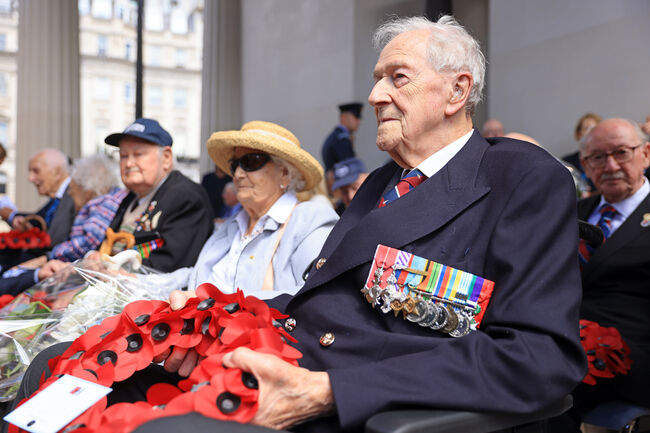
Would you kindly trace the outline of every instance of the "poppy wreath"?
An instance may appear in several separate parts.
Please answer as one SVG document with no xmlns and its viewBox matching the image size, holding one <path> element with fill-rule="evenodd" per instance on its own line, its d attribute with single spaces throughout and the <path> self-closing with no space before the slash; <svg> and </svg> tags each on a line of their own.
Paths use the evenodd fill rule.
<svg viewBox="0 0 650 433">
<path fill-rule="evenodd" d="M 259 352 L 273 354 L 294 365 L 302 355 L 298 350 L 287 344 L 286 340 L 295 341 L 276 320 L 287 317 L 254 296 L 244 296 L 240 290 L 233 294 L 223 294 L 213 284 L 205 283 L 196 288 L 196 298 L 190 298 L 182 310 L 172 311 L 166 301 L 142 300 L 129 303 L 121 314 L 107 318 L 75 340 L 63 354 L 48 361 L 52 375 L 47 379 L 42 377 L 38 393 L 66 373 L 105 386 L 127 379 L 136 372 L 149 366 L 154 358 L 172 347 L 194 348 L 202 358 L 189 377 L 178 382 L 177 386 L 165 383 L 156 383 L 147 390 L 146 401 L 131 403 L 117 403 L 108 407 L 105 396 L 60 431 L 66 432 L 87 433 L 130 432 L 145 422 L 158 418 L 196 412 L 208 417 L 245 423 L 252 419 L 258 408 L 258 383 L 254 376 L 239 369 L 225 368 L 222 364 L 222 356 L 238 347 L 246 347 Z M 21 432 L 17 426 L 10 425 L 9 432 Z"/>
<path fill-rule="evenodd" d="M 0 250 L 5 249 L 21 249 L 48 248 L 51 244 L 51 239 L 48 233 L 37 227 L 34 227 L 25 231 L 16 230 L 0 233 Z"/>
<path fill-rule="evenodd" d="M 586 320 L 580 320 L 580 333 L 581 343 L 586 354 L 588 362 L 588 371 L 582 382 L 591 385 L 596 385 L 596 378 L 611 378 L 617 375 L 623 375 L 627 374 L 631 367 L 632 361 L 629 356 L 631 351 L 628 346 L 622 338 L 620 333 L 615 327 L 602 327 L 598 323 Z"/>
</svg>

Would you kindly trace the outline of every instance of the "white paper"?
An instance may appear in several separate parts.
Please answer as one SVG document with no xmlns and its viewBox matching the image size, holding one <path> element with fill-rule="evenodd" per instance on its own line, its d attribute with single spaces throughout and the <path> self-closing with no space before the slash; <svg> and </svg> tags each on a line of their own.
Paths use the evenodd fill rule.
<svg viewBox="0 0 650 433">
<path fill-rule="evenodd" d="M 4 420 L 32 433 L 54 433 L 61 429 L 106 395 L 113 389 L 68 375 L 64 375 L 45 389 L 16 409 L 4 417 Z"/>
</svg>

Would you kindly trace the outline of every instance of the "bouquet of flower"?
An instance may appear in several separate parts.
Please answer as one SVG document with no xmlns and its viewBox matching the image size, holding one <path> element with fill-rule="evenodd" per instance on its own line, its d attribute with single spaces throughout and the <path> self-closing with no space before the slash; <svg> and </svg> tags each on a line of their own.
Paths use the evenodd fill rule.
<svg viewBox="0 0 650 433">
<path fill-rule="evenodd" d="M 43 349 L 60 342 L 73 340 L 107 317 L 120 313 L 126 304 L 134 300 L 149 299 L 166 299 L 169 290 L 163 286 L 154 286 L 138 276 L 156 272 L 141 266 L 136 251 L 125 251 L 125 255 L 100 261 L 90 260 L 81 260 L 65 268 L 19 295 L 11 302 L 0 309 L 0 402 L 13 399 L 25 370 L 33 358 Z"/>
</svg>

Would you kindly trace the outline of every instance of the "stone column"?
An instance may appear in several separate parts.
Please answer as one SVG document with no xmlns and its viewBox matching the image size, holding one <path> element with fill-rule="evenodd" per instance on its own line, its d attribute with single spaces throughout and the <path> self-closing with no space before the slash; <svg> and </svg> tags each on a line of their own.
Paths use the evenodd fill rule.
<svg viewBox="0 0 650 433">
<path fill-rule="evenodd" d="M 19 208 L 26 211 L 35 210 L 45 200 L 39 197 L 34 186 L 29 183 L 27 168 L 30 156 L 39 150 L 48 147 L 58 148 L 72 158 L 80 156 L 80 128 L 79 27 L 78 2 L 67 0 L 21 0 L 19 4 L 17 116 L 16 165 L 16 201 Z"/>
<path fill-rule="evenodd" d="M 203 57 L 202 84 L 201 149 L 200 166 L 202 174 L 212 170 L 214 166 L 207 153 L 206 143 L 211 133 L 219 130 L 232 129 L 239 129 L 242 123 L 241 78 L 241 6 L 239 0 L 211 0 L 205 2 L 204 16 Z"/>
</svg>

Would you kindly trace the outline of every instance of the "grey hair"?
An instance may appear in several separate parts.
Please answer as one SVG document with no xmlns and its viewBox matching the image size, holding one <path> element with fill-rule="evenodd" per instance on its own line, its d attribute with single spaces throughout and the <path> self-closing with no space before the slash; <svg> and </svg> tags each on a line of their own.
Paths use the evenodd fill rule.
<svg viewBox="0 0 650 433">
<path fill-rule="evenodd" d="M 634 130 L 636 134 L 639 139 L 641 144 L 650 141 L 649 137 L 641 128 L 637 122 L 624 118 L 619 118 L 615 120 L 620 120 L 630 125 Z M 578 143 L 579 149 L 580 154 L 583 154 L 586 149 L 587 142 L 591 139 L 591 134 L 595 127 L 592 127 L 589 132 L 582 137 Z M 611 119 L 604 119 L 607 120 L 613 120 Z"/>
<path fill-rule="evenodd" d="M 273 162 L 281 167 L 286 168 L 288 171 L 290 180 L 288 185 L 286 186 L 288 191 L 294 191 L 294 192 L 303 190 L 305 185 L 305 181 L 303 175 L 297 168 L 287 161 L 279 157 L 272 155 L 270 155 Z"/>
<path fill-rule="evenodd" d="M 431 30 L 428 51 L 429 62 L 437 72 L 444 73 L 467 71 L 472 75 L 473 84 L 465 109 L 472 115 L 481 100 L 486 67 L 486 60 L 478 42 L 450 15 L 443 15 L 435 23 L 422 16 L 401 18 L 393 17 L 378 27 L 373 36 L 373 45 L 379 53 L 392 39 L 403 33 L 416 30 Z"/>
<path fill-rule="evenodd" d="M 118 179 L 116 173 L 116 168 L 112 162 L 106 157 L 102 155 L 95 155 L 82 158 L 76 161 L 73 165 L 70 177 L 83 191 L 91 191 L 96 196 L 102 195 L 107 193 L 118 184 Z"/>
</svg>

